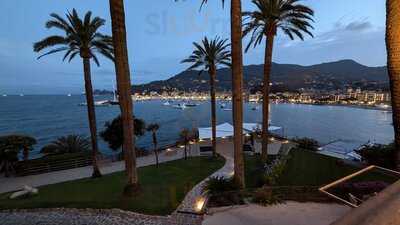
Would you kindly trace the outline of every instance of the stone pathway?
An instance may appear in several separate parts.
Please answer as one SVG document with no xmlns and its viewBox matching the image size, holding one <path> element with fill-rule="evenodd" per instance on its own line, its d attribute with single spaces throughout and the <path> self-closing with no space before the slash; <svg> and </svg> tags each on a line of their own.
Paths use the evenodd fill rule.
<svg viewBox="0 0 400 225">
<path fill-rule="evenodd" d="M 176 212 L 180 212 L 194 214 L 199 213 L 200 209 L 199 210 L 196 203 L 200 199 L 206 200 L 207 198 L 206 194 L 203 191 L 207 181 L 211 177 L 226 177 L 228 178 L 234 175 L 234 160 L 231 152 L 233 148 L 233 144 L 230 142 L 226 142 L 224 143 L 218 143 L 217 147 L 218 153 L 222 155 L 226 160 L 225 164 L 222 168 L 215 172 L 208 178 L 197 184 L 186 196 L 181 204 L 177 209 Z"/>
<path fill-rule="evenodd" d="M 179 225 L 170 217 L 156 216 L 144 215 L 115 209 L 109 210 L 97 210 L 89 209 L 85 210 L 67 209 L 40 209 L 36 210 L 20 210 L 17 212 L 0 212 L 0 224 L 3 225 Z"/>
</svg>

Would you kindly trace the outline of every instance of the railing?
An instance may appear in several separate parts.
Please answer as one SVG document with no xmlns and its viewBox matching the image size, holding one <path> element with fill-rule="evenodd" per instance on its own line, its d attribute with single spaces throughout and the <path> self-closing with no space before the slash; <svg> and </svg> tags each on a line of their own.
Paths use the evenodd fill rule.
<svg viewBox="0 0 400 225">
<path fill-rule="evenodd" d="M 17 166 L 16 175 L 19 176 L 23 176 L 39 174 L 57 171 L 70 169 L 88 166 L 92 164 L 92 158 L 89 156 L 82 155 L 82 156 L 70 158 L 51 161 L 45 161 L 41 162 L 37 160 L 33 162 L 22 162 Z"/>
<path fill-rule="evenodd" d="M 400 224 L 400 181 L 383 190 L 377 195 L 371 198 L 362 204 L 358 207 L 352 210 L 342 218 L 331 224 L 332 225 L 395 225 Z"/>
</svg>

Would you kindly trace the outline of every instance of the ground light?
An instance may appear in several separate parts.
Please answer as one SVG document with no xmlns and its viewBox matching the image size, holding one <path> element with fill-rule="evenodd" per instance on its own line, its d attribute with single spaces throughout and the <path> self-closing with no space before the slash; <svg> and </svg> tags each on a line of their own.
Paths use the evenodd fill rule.
<svg viewBox="0 0 400 225">
<path fill-rule="evenodd" d="M 196 212 L 198 212 L 198 213 L 202 211 L 205 204 L 206 199 L 203 197 L 199 197 L 196 199 L 195 208 Z"/>
</svg>

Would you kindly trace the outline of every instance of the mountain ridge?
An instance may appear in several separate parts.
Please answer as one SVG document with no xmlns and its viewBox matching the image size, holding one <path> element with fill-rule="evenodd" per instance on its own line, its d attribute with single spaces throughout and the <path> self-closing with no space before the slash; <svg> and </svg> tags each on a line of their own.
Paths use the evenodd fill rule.
<svg viewBox="0 0 400 225">
<path fill-rule="evenodd" d="M 325 62 L 318 64 L 306 66 L 294 64 L 286 64 L 272 63 L 271 77 L 272 89 L 287 90 L 311 89 L 324 90 L 331 90 L 340 89 L 348 87 L 358 87 L 366 89 L 387 89 L 389 80 L 386 66 L 369 67 L 350 59 L 329 62 Z M 165 80 L 152 81 L 150 83 L 132 86 L 135 93 L 154 91 L 158 92 L 175 90 L 180 91 L 209 91 L 208 78 L 208 73 L 204 72 L 199 76 L 199 71 L 193 70 L 188 71 L 183 71 Z M 252 64 L 244 66 L 244 88 L 247 90 L 258 90 L 262 84 L 263 78 L 263 64 Z M 217 70 L 217 78 L 216 87 L 218 91 L 231 91 L 231 70 L 228 68 L 221 68 Z"/>
</svg>

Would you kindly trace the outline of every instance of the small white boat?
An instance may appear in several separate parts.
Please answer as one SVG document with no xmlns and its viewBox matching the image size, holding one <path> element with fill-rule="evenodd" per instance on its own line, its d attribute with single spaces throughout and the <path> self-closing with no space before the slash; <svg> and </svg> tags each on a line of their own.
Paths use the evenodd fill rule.
<svg viewBox="0 0 400 225">
<path fill-rule="evenodd" d="M 71 97 L 73 95 L 71 94 L 67 94 L 68 97 Z"/>
<path fill-rule="evenodd" d="M 7 95 L 5 94 L 1 95 L 4 97 L 7 97 Z"/>
<path fill-rule="evenodd" d="M 109 100 L 104 100 L 100 101 L 95 101 L 94 104 L 95 107 L 99 107 L 110 106 L 111 104 Z M 77 104 L 80 106 L 87 106 L 87 103 L 85 102 L 83 103 Z"/>
<path fill-rule="evenodd" d="M 22 97 L 25 95 L 23 94 L 18 95 L 21 97 Z"/>
<path fill-rule="evenodd" d="M 166 102 L 164 102 L 163 105 L 166 106 L 170 106 L 172 104 L 168 101 Z"/>
<path fill-rule="evenodd" d="M 171 106 L 174 108 L 178 109 L 182 109 L 182 110 L 186 109 L 186 107 L 185 103 L 180 103 L 176 105 Z"/>
<path fill-rule="evenodd" d="M 378 108 L 383 109 L 389 109 L 391 106 L 387 104 L 382 103 L 375 106 Z"/>
<path fill-rule="evenodd" d="M 226 111 L 232 111 L 232 109 L 230 108 L 224 108 L 221 110 Z"/>
</svg>

